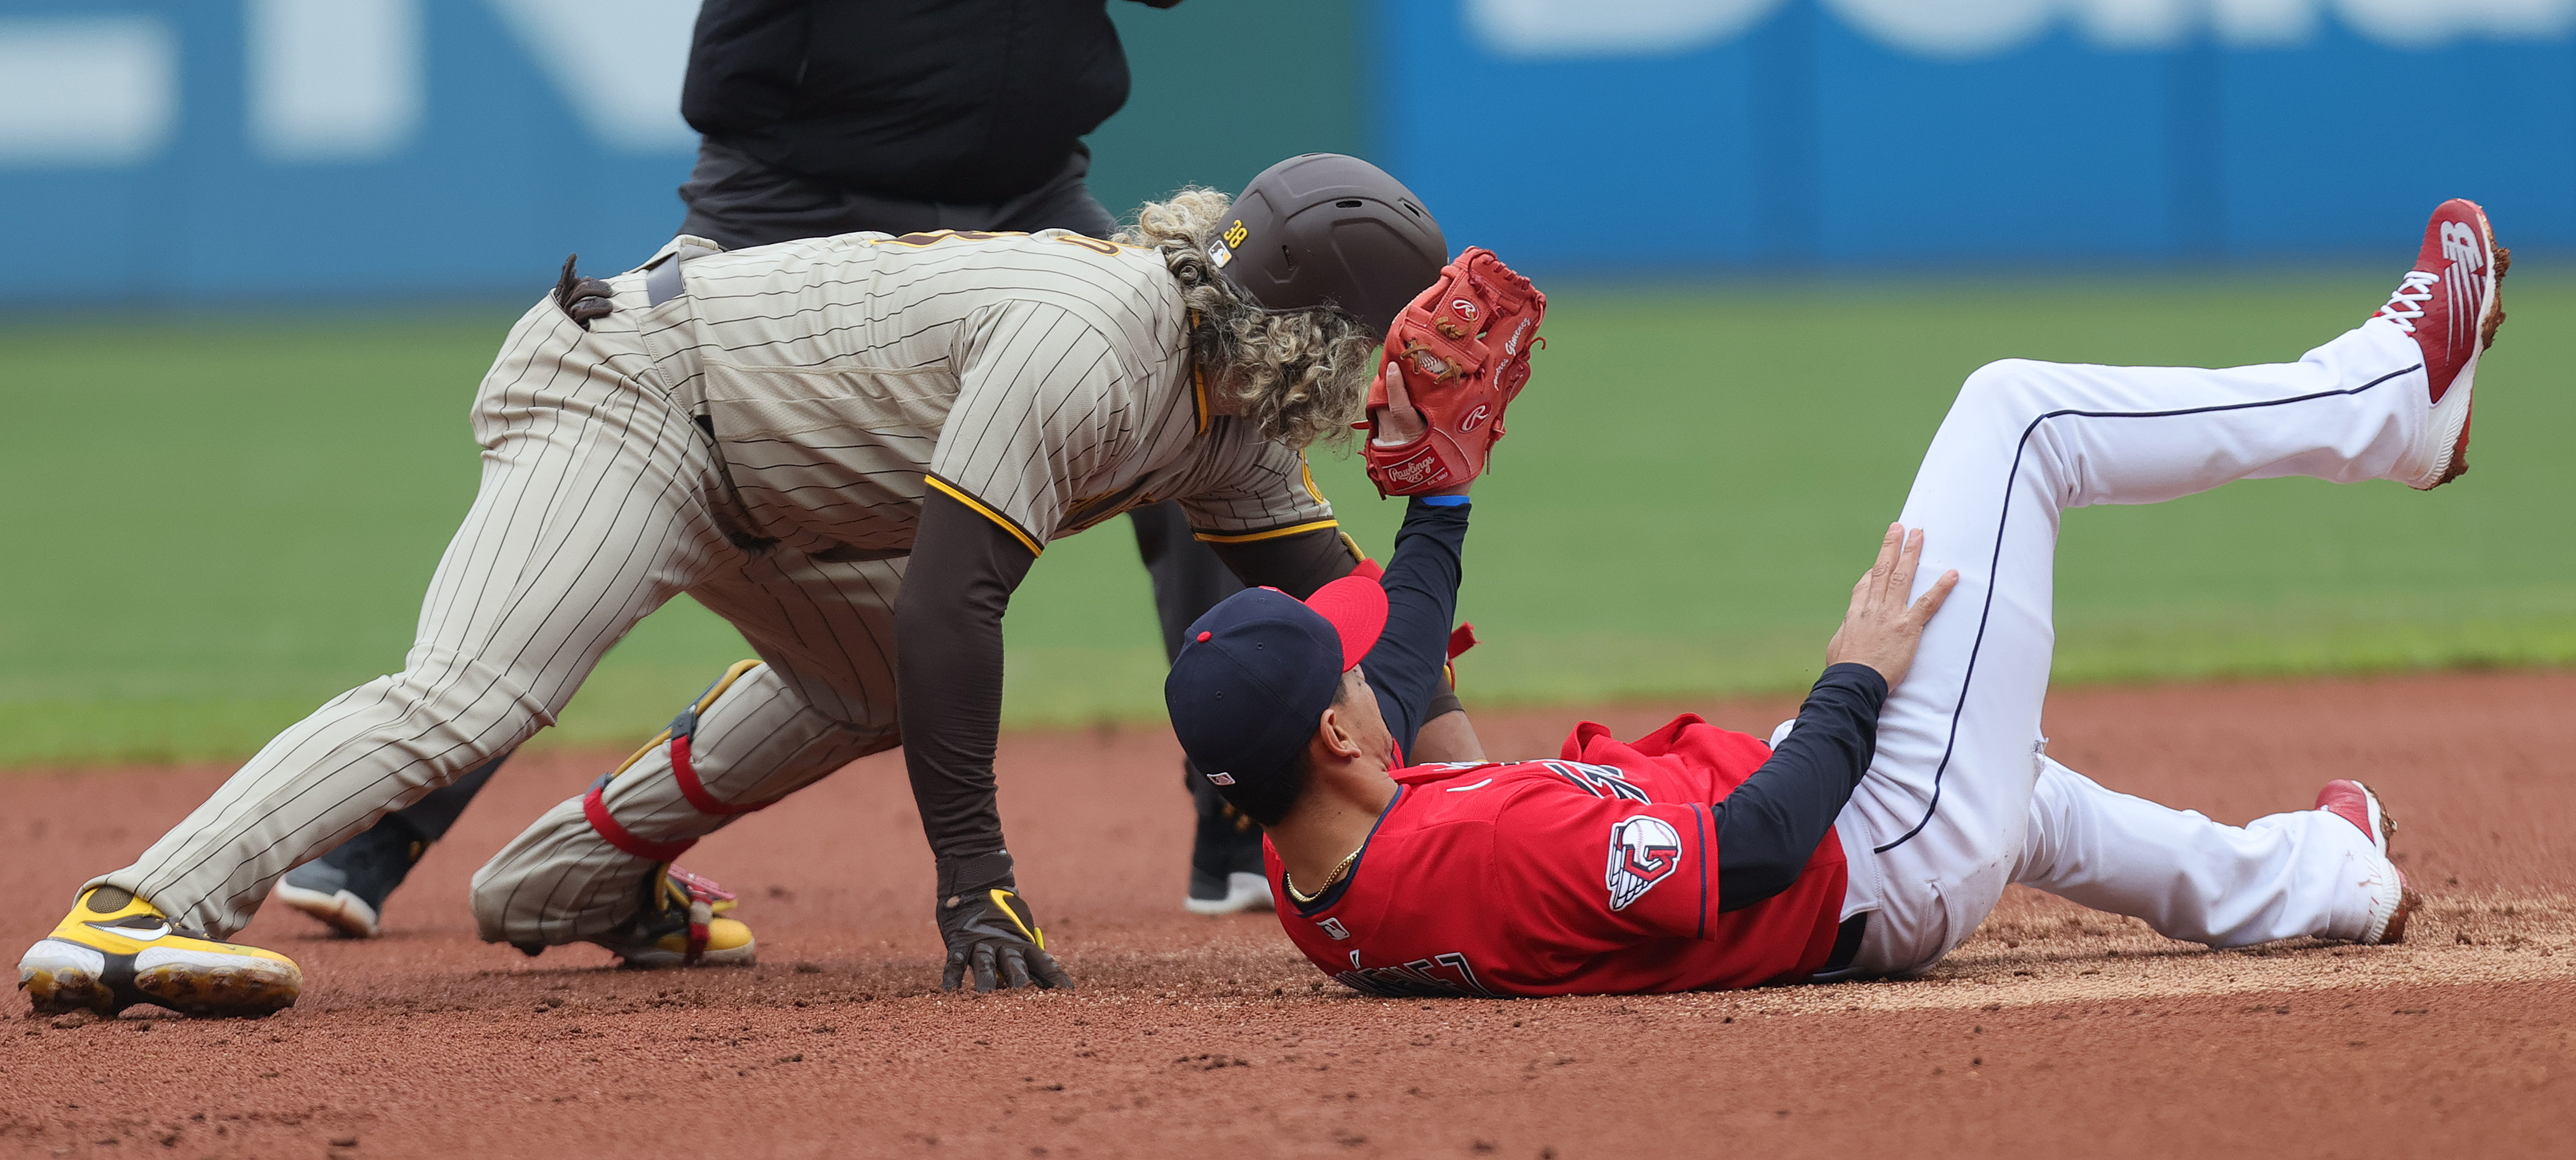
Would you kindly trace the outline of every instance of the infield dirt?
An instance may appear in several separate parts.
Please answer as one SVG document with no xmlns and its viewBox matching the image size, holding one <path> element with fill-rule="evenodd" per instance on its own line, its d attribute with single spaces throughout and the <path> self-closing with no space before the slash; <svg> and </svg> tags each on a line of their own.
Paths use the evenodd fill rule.
<svg viewBox="0 0 2576 1160">
<path fill-rule="evenodd" d="M 938 993 L 929 864 L 897 758 L 875 757 L 705 843 L 688 862 L 742 893 L 764 957 L 755 969 L 621 973 L 586 946 L 532 958 L 474 941 L 464 888 L 473 868 L 543 806 L 576 791 L 613 756 L 541 754 L 512 764 L 389 905 L 384 940 L 326 940 L 302 917 L 272 906 L 242 937 L 297 956 L 310 982 L 298 1008 L 262 1021 L 190 1021 L 153 1013 L 0 1023 L 0 1154 L 54 1156 L 726 1156 L 1721 1156 L 2568 1156 L 2576 1128 L 2576 764 L 2566 742 L 2576 674 L 2534 673 L 2084 690 L 2051 699 L 2051 754 L 2109 785 L 2234 822 L 2307 804 L 2325 779 L 2359 775 L 2383 793 L 2400 823 L 2399 859 L 2430 900 L 2401 948 L 2288 944 L 2222 953 L 2162 940 L 2139 925 L 2018 889 L 1972 941 L 1927 980 L 1670 996 L 1544 1000 L 1374 1000 L 1346 992 L 1301 961 L 1267 914 L 1208 920 L 1180 913 L 1189 820 L 1169 736 L 1142 728 L 1009 737 L 999 765 L 1023 879 L 1081 991 L 983 996 Z M 0 946 L 41 937 L 84 878 L 123 863 L 206 794 L 223 769 L 11 776 L 0 844 Z M 1575 711 L 1479 714 L 1496 755 L 1551 755 Z M 1794 705 L 1758 700 L 1697 707 L 1720 724 L 1763 733 Z M 1623 735 L 1644 732 L 1674 708 L 1598 712 Z"/>
</svg>

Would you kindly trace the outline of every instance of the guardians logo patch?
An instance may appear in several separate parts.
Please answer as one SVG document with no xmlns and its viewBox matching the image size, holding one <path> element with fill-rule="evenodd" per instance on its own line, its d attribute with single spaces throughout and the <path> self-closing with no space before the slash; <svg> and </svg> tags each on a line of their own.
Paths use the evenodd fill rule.
<svg viewBox="0 0 2576 1160">
<path fill-rule="evenodd" d="M 1611 910 L 1618 911 L 1630 905 L 1677 869 L 1683 842 L 1676 828 L 1658 817 L 1637 814 L 1613 824 L 1610 834 L 1605 879 Z"/>
</svg>

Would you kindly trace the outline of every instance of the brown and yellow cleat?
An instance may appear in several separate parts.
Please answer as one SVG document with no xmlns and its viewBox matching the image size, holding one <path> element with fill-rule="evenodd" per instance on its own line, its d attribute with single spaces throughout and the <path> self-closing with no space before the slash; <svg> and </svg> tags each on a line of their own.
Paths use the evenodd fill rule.
<svg viewBox="0 0 2576 1160">
<path fill-rule="evenodd" d="M 655 866 L 644 881 L 641 908 L 636 916 L 616 930 L 591 941 L 618 954 L 623 967 L 649 969 L 690 966 L 748 966 L 756 964 L 756 940 L 746 923 L 722 915 L 736 908 L 736 895 L 708 879 L 668 863 Z"/>
<path fill-rule="evenodd" d="M 118 887 L 88 889 L 60 926 L 22 955 L 20 984 L 36 1014 L 59 1014 L 86 1010 L 108 1018 L 137 1003 L 149 1003 L 198 1017 L 264 1016 L 295 1004 L 303 984 L 299 967 L 287 957 L 268 950 L 216 941 L 199 933 L 175 927 L 149 903 Z"/>
</svg>

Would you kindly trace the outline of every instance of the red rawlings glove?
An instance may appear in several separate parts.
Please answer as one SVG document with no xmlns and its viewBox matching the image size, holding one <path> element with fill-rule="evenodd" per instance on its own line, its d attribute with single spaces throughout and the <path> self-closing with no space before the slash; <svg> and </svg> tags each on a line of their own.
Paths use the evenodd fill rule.
<svg viewBox="0 0 2576 1160">
<path fill-rule="evenodd" d="M 1545 308 L 1545 296 L 1488 250 L 1472 246 L 1442 270 L 1439 280 L 1412 301 L 1392 323 L 1385 344 L 1387 368 L 1399 372 L 1398 397 L 1419 409 L 1427 429 L 1405 442 L 1389 445 L 1378 442 L 1380 416 L 1390 407 L 1390 388 L 1384 368 L 1372 386 L 1368 404 L 1366 460 L 1368 473 L 1383 495 L 1414 495 L 1451 488 L 1473 479 L 1485 469 L 1491 444 L 1503 437 L 1503 413 L 1530 378 L 1529 358 Z"/>
</svg>

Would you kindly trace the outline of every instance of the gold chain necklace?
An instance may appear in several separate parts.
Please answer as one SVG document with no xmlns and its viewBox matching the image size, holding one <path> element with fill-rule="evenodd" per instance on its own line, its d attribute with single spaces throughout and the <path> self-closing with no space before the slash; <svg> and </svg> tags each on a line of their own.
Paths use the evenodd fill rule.
<svg viewBox="0 0 2576 1160">
<path fill-rule="evenodd" d="M 1355 849 L 1340 862 L 1316 891 L 1310 894 L 1299 890 L 1295 884 L 1291 875 L 1283 868 L 1282 879 L 1293 901 L 1303 904 L 1313 902 L 1345 877 L 1365 849 L 1365 843 L 1360 847 Z"/>
</svg>

